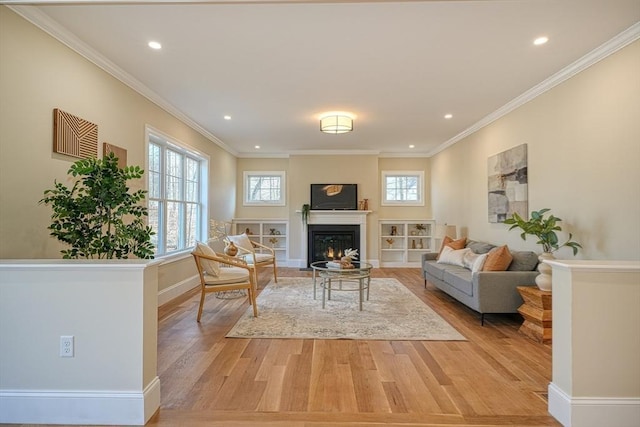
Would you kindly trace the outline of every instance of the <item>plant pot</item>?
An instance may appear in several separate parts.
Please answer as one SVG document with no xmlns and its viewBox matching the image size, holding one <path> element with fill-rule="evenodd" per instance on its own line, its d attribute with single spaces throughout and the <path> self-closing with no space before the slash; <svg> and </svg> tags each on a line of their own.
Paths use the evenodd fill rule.
<svg viewBox="0 0 640 427">
<path fill-rule="evenodd" d="M 542 261 L 546 260 L 550 260 L 555 259 L 552 253 L 548 252 L 543 252 L 538 258 L 540 262 L 538 266 L 538 270 L 540 273 L 535 279 L 536 284 L 540 290 L 547 291 L 552 291 L 552 267 Z"/>
</svg>

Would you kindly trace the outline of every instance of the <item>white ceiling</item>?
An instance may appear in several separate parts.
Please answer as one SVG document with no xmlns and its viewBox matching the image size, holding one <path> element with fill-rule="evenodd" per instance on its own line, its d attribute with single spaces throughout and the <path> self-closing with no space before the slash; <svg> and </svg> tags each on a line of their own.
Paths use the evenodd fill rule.
<svg viewBox="0 0 640 427">
<path fill-rule="evenodd" d="M 173 107 L 241 156 L 260 156 L 344 150 L 351 152 L 372 152 L 390 155 L 428 155 L 447 145 L 509 102 L 640 21 L 640 0 L 546 0 L 369 2 L 265 1 L 231 1 L 226 2 L 38 5 L 40 11 L 63 27 L 58 33 L 70 32 L 98 54 L 134 78 L 134 86 L 141 82 L 157 101 Z M 319 130 L 319 114 L 331 110 L 347 110 L 357 115 L 352 133 L 337 135 L 322 134 Z M 551 39 L 545 46 L 533 46 L 533 39 L 544 34 Z M 154 51 L 146 46 L 151 39 L 163 44 L 161 51 Z M 450 121 L 442 117 L 447 113 L 454 114 Z"/>
</svg>

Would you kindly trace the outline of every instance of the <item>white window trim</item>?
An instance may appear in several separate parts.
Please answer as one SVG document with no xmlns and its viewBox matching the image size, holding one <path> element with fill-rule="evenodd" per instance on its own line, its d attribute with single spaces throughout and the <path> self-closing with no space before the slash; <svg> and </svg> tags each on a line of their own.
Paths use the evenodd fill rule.
<svg viewBox="0 0 640 427">
<path fill-rule="evenodd" d="M 286 206 L 286 175 L 285 171 L 243 171 L 243 206 Z M 248 187 L 249 183 L 248 178 L 255 176 L 279 176 L 281 185 L 280 192 L 280 200 L 276 201 L 253 201 L 248 199 L 249 193 L 249 189 Z"/>
<path fill-rule="evenodd" d="M 208 197 L 209 173 L 210 156 L 196 149 L 190 145 L 171 136 L 149 125 L 145 125 L 145 142 L 144 146 L 145 152 L 145 174 L 149 169 L 149 142 L 151 142 L 152 134 L 165 140 L 166 144 L 180 151 L 187 151 L 203 159 L 200 172 L 201 176 L 200 191 L 200 197 L 203 201 L 202 210 L 202 216 L 200 226 L 200 235 L 197 240 L 206 241 L 208 238 L 208 217 L 209 201 Z M 165 260 L 183 256 L 189 253 L 190 248 L 186 248 L 175 251 L 167 252 L 155 256 L 155 259 Z M 145 175 L 144 182 L 144 189 L 149 192 L 148 179 Z M 149 195 L 147 192 L 145 201 L 149 201 Z"/>
<path fill-rule="evenodd" d="M 409 206 L 425 206 L 425 194 L 424 175 L 424 171 L 416 170 L 418 171 L 410 171 L 395 170 L 391 171 L 381 171 L 381 206 L 400 206 L 404 207 Z M 418 176 L 418 201 L 395 201 L 386 199 L 386 178 L 390 176 Z"/>
</svg>

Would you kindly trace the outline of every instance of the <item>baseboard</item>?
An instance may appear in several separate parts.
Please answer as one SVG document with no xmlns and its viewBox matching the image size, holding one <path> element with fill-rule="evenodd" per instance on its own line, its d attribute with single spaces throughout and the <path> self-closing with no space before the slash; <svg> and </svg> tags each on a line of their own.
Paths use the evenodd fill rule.
<svg viewBox="0 0 640 427">
<path fill-rule="evenodd" d="M 583 398 L 573 398 L 551 382 L 548 388 L 549 413 L 559 421 L 565 427 L 594 427 L 611 426 L 628 427 L 637 426 L 640 419 L 640 398 Z"/>
<path fill-rule="evenodd" d="M 185 293 L 198 286 L 199 286 L 199 277 L 195 275 L 168 287 L 158 292 L 158 307 L 181 295 Z"/>
<path fill-rule="evenodd" d="M 50 390 L 42 391 L 38 390 L 0 391 L 0 423 L 27 424 L 118 425 L 144 425 L 158 409 L 160 405 L 160 379 L 156 376 L 142 392 L 99 391 L 62 391 Z"/>
</svg>

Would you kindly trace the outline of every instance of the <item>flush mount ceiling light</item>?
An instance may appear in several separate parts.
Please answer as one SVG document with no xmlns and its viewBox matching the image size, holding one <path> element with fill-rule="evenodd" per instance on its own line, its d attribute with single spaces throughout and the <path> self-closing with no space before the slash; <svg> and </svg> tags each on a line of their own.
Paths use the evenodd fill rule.
<svg viewBox="0 0 640 427">
<path fill-rule="evenodd" d="M 332 112 L 321 115 L 320 120 L 320 130 L 325 133 L 336 134 L 345 133 L 353 131 L 353 117 L 351 114 L 340 112 Z"/>
<path fill-rule="evenodd" d="M 155 41 L 150 41 L 148 44 L 149 47 L 155 50 L 158 50 L 162 48 L 162 46 L 159 42 Z"/>
<path fill-rule="evenodd" d="M 545 36 L 543 36 L 536 38 L 533 42 L 533 44 L 537 46 L 542 45 L 547 43 L 549 39 Z"/>
</svg>

